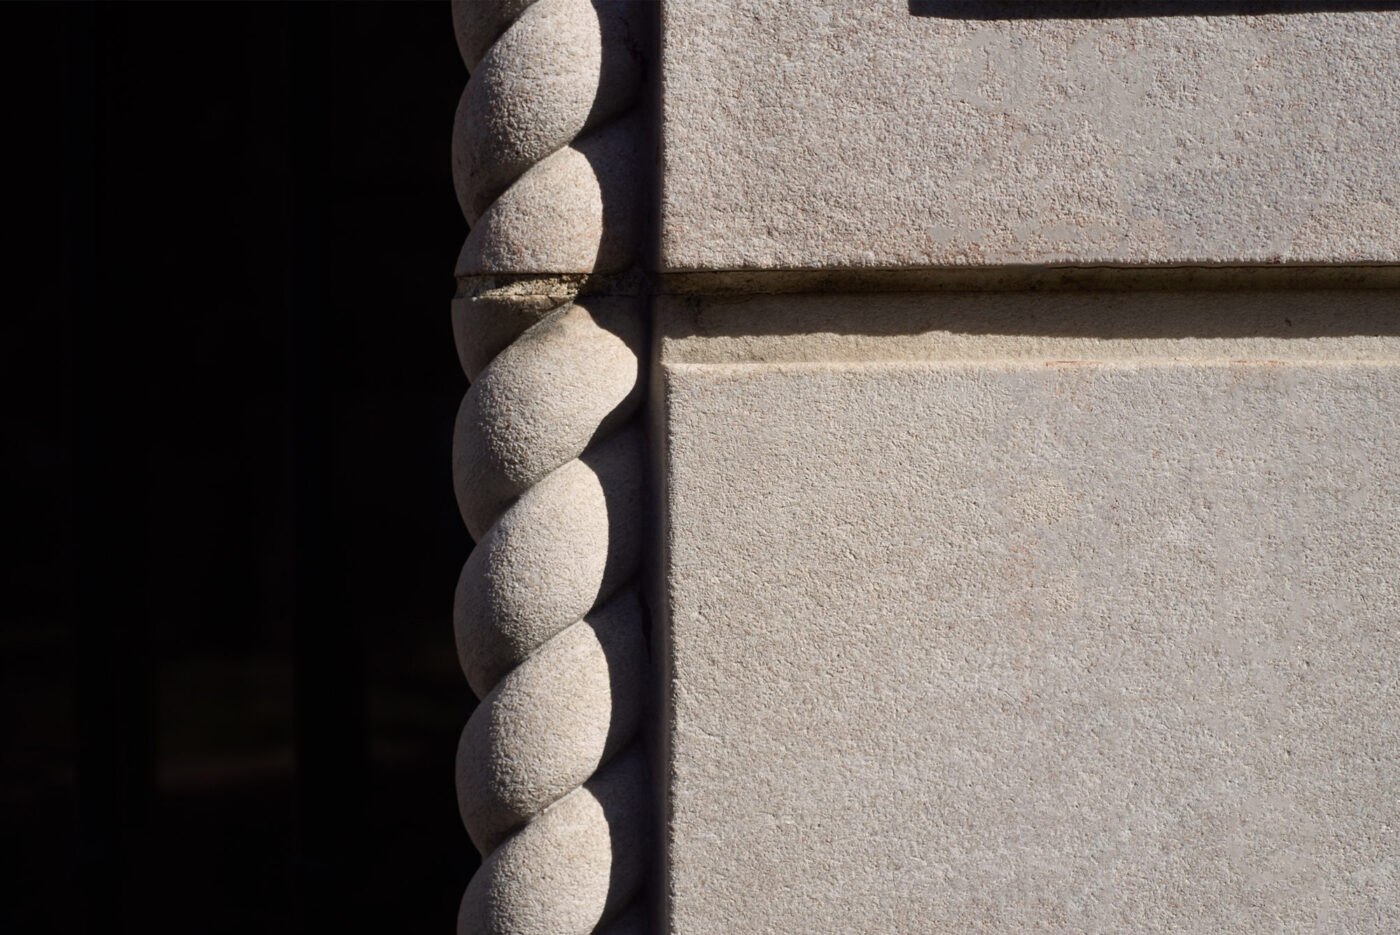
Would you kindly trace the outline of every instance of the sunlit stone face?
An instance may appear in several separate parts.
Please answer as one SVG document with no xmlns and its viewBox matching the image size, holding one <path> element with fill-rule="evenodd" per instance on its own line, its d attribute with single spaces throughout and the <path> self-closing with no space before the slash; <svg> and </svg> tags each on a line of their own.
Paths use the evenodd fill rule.
<svg viewBox="0 0 1400 935">
<path fill-rule="evenodd" d="M 1400 18 L 1400 4 L 1368 2 L 1262 2 L 1135 0 L 1122 3 L 866 0 L 841 2 L 701 0 L 664 5 L 662 260 L 671 269 L 902 267 L 1026 264 L 1360 263 L 1400 261 Z"/>
<path fill-rule="evenodd" d="M 1387 293 L 1124 295 L 783 296 L 665 303 L 661 315 L 666 460 L 665 781 L 667 922 L 673 935 L 743 932 L 1400 931 L 1400 472 L 1400 326 Z"/>
</svg>

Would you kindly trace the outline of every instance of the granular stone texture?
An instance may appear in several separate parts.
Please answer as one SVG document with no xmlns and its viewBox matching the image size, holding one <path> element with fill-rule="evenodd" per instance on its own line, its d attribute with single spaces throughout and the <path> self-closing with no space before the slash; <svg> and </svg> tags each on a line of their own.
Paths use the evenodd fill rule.
<svg viewBox="0 0 1400 935">
<path fill-rule="evenodd" d="M 664 430 L 665 613 L 657 650 L 664 658 L 665 918 L 669 935 L 772 933 L 1082 932 L 1393 933 L 1400 930 L 1400 333 L 1394 292 L 1182 295 L 819 296 L 662 300 L 657 417 Z"/>
<path fill-rule="evenodd" d="M 1091 16 L 1124 4 L 913 0 L 692 0 L 662 5 L 662 264 L 670 270 L 981 266 L 1013 264 L 1348 263 L 1400 261 L 1400 8 L 1386 4 L 1248 3 L 1137 2 L 1127 6 L 1142 13 L 1210 8 L 1216 15 Z M 1274 9 L 1332 8 L 1328 11 L 1242 15 L 1229 10 Z M 1005 18 L 978 18 L 981 9 Z"/>
</svg>

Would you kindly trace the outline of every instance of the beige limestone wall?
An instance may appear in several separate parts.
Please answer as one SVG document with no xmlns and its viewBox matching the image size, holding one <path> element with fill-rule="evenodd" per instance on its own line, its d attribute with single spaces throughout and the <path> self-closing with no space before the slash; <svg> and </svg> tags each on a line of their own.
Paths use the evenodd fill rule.
<svg viewBox="0 0 1400 935">
<path fill-rule="evenodd" d="M 1265 0 L 1089 2 L 943 0 L 457 0 L 453 15 L 469 78 L 454 127 L 454 182 L 471 231 L 459 257 L 454 327 L 471 387 L 458 416 L 453 475 L 464 520 L 479 544 L 462 570 L 455 610 L 459 657 L 480 702 L 458 749 L 459 806 L 484 862 L 461 903 L 460 933 L 933 932 L 1395 932 L 1400 926 L 1397 532 L 1400 528 L 1400 291 L 1400 4 Z M 649 362 L 644 308 L 655 289 L 657 353 Z"/>
</svg>

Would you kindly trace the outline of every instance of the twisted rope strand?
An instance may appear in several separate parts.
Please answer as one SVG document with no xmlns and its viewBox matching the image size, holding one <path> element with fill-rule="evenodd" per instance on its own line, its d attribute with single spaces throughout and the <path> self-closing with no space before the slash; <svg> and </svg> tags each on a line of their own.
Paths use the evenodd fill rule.
<svg viewBox="0 0 1400 935">
<path fill-rule="evenodd" d="M 637 415 L 643 392 L 644 324 L 637 298 L 559 296 L 476 288 L 454 303 L 454 324 L 471 386 L 457 415 L 452 472 L 462 517 L 477 543 L 458 582 L 453 619 L 462 669 L 481 702 L 463 731 L 457 758 L 459 811 L 484 861 L 464 895 L 458 922 L 459 935 L 644 935 L 647 918 L 637 899 L 650 853 L 649 780 L 639 740 L 647 674 L 646 615 L 637 583 L 643 542 L 644 447 Z M 473 226 L 458 262 L 458 277 L 618 273 L 636 260 L 636 121 L 627 114 L 641 83 L 639 25 L 647 3 L 615 0 L 458 0 L 453 7 L 458 42 L 471 73 L 454 129 L 454 176 L 463 211 Z"/>
</svg>

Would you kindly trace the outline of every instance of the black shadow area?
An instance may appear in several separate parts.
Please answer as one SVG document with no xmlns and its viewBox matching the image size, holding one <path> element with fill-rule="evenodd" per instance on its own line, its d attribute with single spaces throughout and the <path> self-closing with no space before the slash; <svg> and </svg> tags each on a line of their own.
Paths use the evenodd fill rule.
<svg viewBox="0 0 1400 935">
<path fill-rule="evenodd" d="M 0 67 L 9 95 L 7 219 L 20 234 L 5 265 L 12 298 L 0 323 L 0 370 L 15 383 L 6 396 L 6 465 L 17 475 L 5 526 L 15 544 L 0 631 L 0 811 L 0 932 L 233 935 L 374 931 L 450 932 L 477 858 L 459 821 L 452 776 L 458 737 L 474 703 L 454 657 L 451 590 L 471 545 L 452 498 L 450 438 L 466 383 L 454 352 L 449 313 L 455 259 L 467 231 L 452 191 L 451 123 L 467 75 L 454 42 L 449 3 L 35 4 L 5 8 L 10 45 Z"/>
<path fill-rule="evenodd" d="M 911 15 L 957 19 L 990 20 L 1025 19 L 1087 19 L 1184 16 L 1253 16 L 1271 14 L 1294 14 L 1328 12 L 1380 12 L 1400 10 L 1400 3 L 1395 0 L 907 0 Z"/>
</svg>

